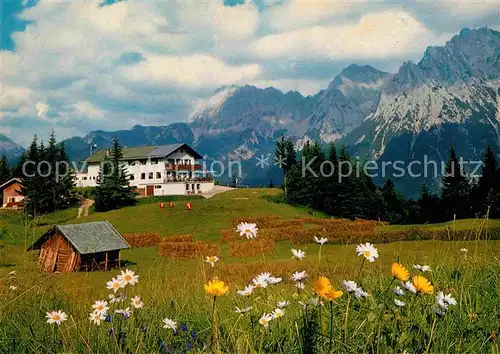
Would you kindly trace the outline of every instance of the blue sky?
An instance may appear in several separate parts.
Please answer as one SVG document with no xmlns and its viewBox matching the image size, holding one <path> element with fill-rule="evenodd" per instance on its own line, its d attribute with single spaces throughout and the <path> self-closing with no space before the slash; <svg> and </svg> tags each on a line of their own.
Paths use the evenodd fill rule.
<svg viewBox="0 0 500 354">
<path fill-rule="evenodd" d="M 442 45 L 463 27 L 476 28 L 486 26 L 499 30 L 500 24 L 500 6 L 498 2 L 453 2 L 299 1 L 233 0 L 201 2 L 175 1 L 123 1 L 119 2 L 4 0 L 2 6 L 1 54 L 2 58 L 2 85 L 0 115 L 0 131 L 24 146 L 35 132 L 45 138 L 53 128 L 60 138 L 82 135 L 93 129 L 125 129 L 137 124 L 160 125 L 187 120 L 192 109 L 220 86 L 252 84 L 261 87 L 274 86 L 284 91 L 296 90 L 305 95 L 312 94 L 327 86 L 333 77 L 350 63 L 370 64 L 379 69 L 394 72 L 406 60 L 418 61 L 428 45 Z"/>
</svg>

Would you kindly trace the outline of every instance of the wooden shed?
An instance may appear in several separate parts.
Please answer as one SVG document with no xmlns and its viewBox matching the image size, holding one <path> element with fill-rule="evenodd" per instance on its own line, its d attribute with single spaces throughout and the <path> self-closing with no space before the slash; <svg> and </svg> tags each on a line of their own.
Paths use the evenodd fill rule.
<svg viewBox="0 0 500 354">
<path fill-rule="evenodd" d="M 87 271 L 92 270 L 108 270 L 108 268 L 119 265 L 120 261 L 120 250 L 130 248 L 129 244 L 115 228 L 108 221 L 77 224 L 59 225 L 54 226 L 32 245 L 28 250 L 40 250 L 38 262 L 41 270 L 52 272 L 67 272 L 81 270 Z"/>
</svg>

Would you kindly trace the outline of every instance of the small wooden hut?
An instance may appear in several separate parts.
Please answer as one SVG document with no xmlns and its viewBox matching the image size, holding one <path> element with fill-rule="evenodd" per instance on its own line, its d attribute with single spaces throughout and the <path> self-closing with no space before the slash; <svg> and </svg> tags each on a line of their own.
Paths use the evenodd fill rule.
<svg viewBox="0 0 500 354">
<path fill-rule="evenodd" d="M 119 265 L 120 261 L 120 250 L 130 248 L 129 244 L 115 228 L 108 221 L 77 224 L 59 225 L 54 226 L 32 245 L 28 250 L 40 250 L 39 259 L 39 266 L 41 270 L 52 272 L 67 272 L 81 270 L 87 271 L 92 270 L 108 270 L 108 268 Z"/>
</svg>

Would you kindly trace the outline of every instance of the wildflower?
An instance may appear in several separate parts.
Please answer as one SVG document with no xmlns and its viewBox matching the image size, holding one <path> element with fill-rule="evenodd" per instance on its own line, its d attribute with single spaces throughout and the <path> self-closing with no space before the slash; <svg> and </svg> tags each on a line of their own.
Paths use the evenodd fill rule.
<svg viewBox="0 0 500 354">
<path fill-rule="evenodd" d="M 259 320 L 259 323 L 266 328 L 269 326 L 269 322 L 274 318 L 272 315 L 273 314 L 265 314 L 265 312 Z"/>
<path fill-rule="evenodd" d="M 396 306 L 401 307 L 405 306 L 406 304 L 405 302 L 397 299 L 394 299 L 394 302 Z"/>
<path fill-rule="evenodd" d="M 139 276 L 134 274 L 136 273 L 135 272 L 131 270 L 127 269 L 125 271 L 121 271 L 121 274 L 116 278 L 120 281 L 121 281 L 125 282 L 125 286 L 126 284 L 130 284 L 132 286 L 133 286 L 140 281 L 138 280 Z"/>
<path fill-rule="evenodd" d="M 422 276 L 414 276 L 412 280 L 414 286 L 417 292 L 426 294 L 430 294 L 433 293 L 434 288 L 429 281 L 429 280 Z"/>
<path fill-rule="evenodd" d="M 101 321 L 106 319 L 106 316 L 102 313 L 100 313 L 96 311 L 89 313 L 89 320 L 93 323 L 99 326 L 100 326 L 101 322 Z"/>
<path fill-rule="evenodd" d="M 410 277 L 410 273 L 409 272 L 402 264 L 398 263 L 393 263 L 392 266 L 391 270 L 392 272 L 392 276 L 396 279 L 404 282 L 408 281 Z"/>
<path fill-rule="evenodd" d="M 236 231 L 242 236 L 246 237 L 247 239 L 251 239 L 256 238 L 258 230 L 257 225 L 254 223 L 241 222 L 241 223 L 237 225 L 237 227 Z"/>
<path fill-rule="evenodd" d="M 316 236 L 314 236 L 314 238 L 315 242 L 321 245 L 326 244 L 324 243 L 328 242 L 328 239 L 324 237 L 323 238 L 319 238 Z"/>
<path fill-rule="evenodd" d="M 125 281 L 115 278 L 111 279 L 113 280 L 107 282 L 106 285 L 107 285 L 107 289 L 113 290 L 115 294 L 120 288 L 124 288 L 125 287 L 127 283 Z"/>
<path fill-rule="evenodd" d="M 224 295 L 228 292 L 229 288 L 223 281 L 218 280 L 218 278 L 214 278 L 214 279 L 210 281 L 206 284 L 204 285 L 205 291 L 208 294 L 215 296 L 219 296 Z"/>
<path fill-rule="evenodd" d="M 17 286 L 11 286 L 13 285 L 9 286 L 9 290 L 14 291 L 18 290 L 17 289 Z"/>
<path fill-rule="evenodd" d="M 211 264 L 212 267 L 214 267 L 216 262 L 220 259 L 219 258 L 218 256 L 208 256 L 205 258 L 205 262 Z"/>
<path fill-rule="evenodd" d="M 440 291 L 436 297 L 436 302 L 439 307 L 444 310 L 447 310 L 449 305 L 456 305 L 457 303 L 456 299 L 451 296 L 453 295 L 449 294 L 445 295 L 444 292 Z"/>
<path fill-rule="evenodd" d="M 444 310 L 438 307 L 434 306 L 432 306 L 433 311 L 438 315 L 440 316 L 444 316 L 446 311 L 447 310 Z"/>
<path fill-rule="evenodd" d="M 350 293 L 355 292 L 358 288 L 358 286 L 356 282 L 352 281 L 343 281 L 344 288 Z"/>
<path fill-rule="evenodd" d="M 306 271 L 303 271 L 299 272 L 294 272 L 291 277 L 292 280 L 298 282 L 300 282 L 306 279 L 308 275 L 307 275 Z"/>
<path fill-rule="evenodd" d="M 131 304 L 134 308 L 138 309 L 144 307 L 144 304 L 139 296 L 136 296 L 131 299 Z"/>
<path fill-rule="evenodd" d="M 355 291 L 354 293 L 355 297 L 359 299 L 362 298 L 369 296 L 370 295 L 361 288 L 359 286 Z"/>
<path fill-rule="evenodd" d="M 268 279 L 268 283 L 271 285 L 274 285 L 279 284 L 282 280 L 282 278 L 280 277 L 271 277 Z"/>
<path fill-rule="evenodd" d="M 269 283 L 269 279 L 271 278 L 271 274 L 268 272 L 263 272 L 255 277 L 252 281 L 255 287 L 266 288 L 268 288 L 267 287 Z"/>
<path fill-rule="evenodd" d="M 59 310 L 60 311 L 57 311 L 47 312 L 46 315 L 47 320 L 46 323 L 51 324 L 55 324 L 59 325 L 63 322 L 67 320 L 67 315 L 66 313 Z"/>
<path fill-rule="evenodd" d="M 117 296 L 113 294 L 109 294 L 108 297 L 110 299 L 110 303 L 119 303 L 123 301 L 127 298 L 125 294 L 120 294 Z"/>
<path fill-rule="evenodd" d="M 326 293 L 330 291 L 332 287 L 329 279 L 323 276 L 319 278 L 314 282 L 314 289 L 316 293 L 317 294 L 322 297 L 324 297 L 325 293 Z"/>
<path fill-rule="evenodd" d="M 305 252 L 301 250 L 292 249 L 291 252 L 292 250 L 293 257 L 299 260 L 303 260 L 301 259 L 305 258 Z"/>
<path fill-rule="evenodd" d="M 411 283 L 413 282 L 408 281 L 404 283 L 402 283 L 405 288 L 409 291 L 414 294 L 416 294 L 417 290 L 413 284 Z"/>
<path fill-rule="evenodd" d="M 107 301 L 97 300 L 92 306 L 92 307 L 96 313 L 106 315 L 108 310 L 109 310 L 108 303 Z"/>
<path fill-rule="evenodd" d="M 242 296 L 247 296 L 247 297 L 252 295 L 254 288 L 254 286 L 250 284 L 251 285 L 246 286 L 244 290 L 238 290 L 237 293 Z"/>
<path fill-rule="evenodd" d="M 401 296 L 405 295 L 404 294 L 404 293 L 403 289 L 399 286 L 397 286 L 393 288 L 393 292 L 394 291 L 396 295 Z"/>
<path fill-rule="evenodd" d="M 290 303 L 289 301 L 281 301 L 277 303 L 277 305 L 279 308 L 283 308 L 287 307 Z"/>
<path fill-rule="evenodd" d="M 461 248 L 460 251 L 464 253 L 467 253 L 468 251 L 468 249 L 466 248 Z"/>
<path fill-rule="evenodd" d="M 300 282 L 296 282 L 295 285 L 296 288 L 300 290 L 303 290 L 305 287 L 304 283 Z"/>
<path fill-rule="evenodd" d="M 127 319 L 131 317 L 132 312 L 131 312 L 129 307 L 128 306 L 125 310 L 121 309 L 119 309 L 115 310 L 115 313 L 123 315 L 125 319 Z"/>
<path fill-rule="evenodd" d="M 109 315 L 106 315 L 105 320 L 106 323 L 110 323 L 112 319 L 111 315 L 107 314 Z"/>
<path fill-rule="evenodd" d="M 177 323 L 174 321 L 168 318 L 164 318 L 166 319 L 163 319 L 163 324 L 164 322 L 163 328 L 167 329 L 171 329 L 175 331 L 177 330 Z"/>
<path fill-rule="evenodd" d="M 336 290 L 332 288 L 332 289 L 324 294 L 324 298 L 330 301 L 336 300 L 336 299 L 341 297 L 343 295 L 343 291 L 337 290 Z"/>
<path fill-rule="evenodd" d="M 249 312 L 252 308 L 253 307 L 248 307 L 241 309 L 238 307 L 236 307 L 235 313 L 237 313 L 241 314 Z"/>
<path fill-rule="evenodd" d="M 416 269 L 422 272 L 429 272 L 431 271 L 431 267 L 426 265 L 421 266 L 423 265 L 416 264 L 416 265 L 412 266 Z"/>
<path fill-rule="evenodd" d="M 285 310 L 284 310 L 280 308 L 276 308 L 272 313 L 271 315 L 272 315 L 274 319 L 277 319 L 283 317 L 285 314 Z"/>
<path fill-rule="evenodd" d="M 190 335 L 193 340 L 196 340 L 197 338 L 197 333 L 195 329 L 193 329 L 190 331 Z"/>
<path fill-rule="evenodd" d="M 374 262 L 375 258 L 379 258 L 378 250 L 372 244 L 368 243 L 364 244 L 361 244 L 356 247 L 356 251 L 358 254 L 358 256 L 364 256 L 366 260 L 370 262 Z"/>
<path fill-rule="evenodd" d="M 188 327 L 186 323 L 182 323 L 181 326 L 181 331 L 186 332 L 188 331 Z"/>
<path fill-rule="evenodd" d="M 10 272 L 9 271 L 8 275 L 12 276 L 16 275 L 17 272 L 15 270 Z"/>
</svg>

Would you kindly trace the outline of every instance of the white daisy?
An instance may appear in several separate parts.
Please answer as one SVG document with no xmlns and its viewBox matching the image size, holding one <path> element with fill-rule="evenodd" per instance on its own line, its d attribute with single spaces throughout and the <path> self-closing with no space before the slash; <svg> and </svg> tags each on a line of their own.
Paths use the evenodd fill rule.
<svg viewBox="0 0 500 354">
<path fill-rule="evenodd" d="M 241 222 L 241 223 L 237 225 L 236 233 L 237 231 L 241 237 L 246 237 L 247 239 L 251 239 L 256 238 L 258 230 L 257 225 L 254 223 Z"/>
<path fill-rule="evenodd" d="M 280 308 L 276 308 L 272 313 L 273 318 L 276 319 L 283 317 L 285 314 L 285 310 L 284 310 Z"/>
<path fill-rule="evenodd" d="M 127 283 L 125 281 L 115 278 L 111 279 L 113 280 L 107 282 L 106 284 L 107 289 L 113 290 L 115 294 L 120 288 L 124 288 L 125 287 Z"/>
<path fill-rule="evenodd" d="M 279 308 L 283 308 L 287 307 L 290 303 L 289 301 L 281 301 L 277 303 L 277 305 Z"/>
<path fill-rule="evenodd" d="M 274 318 L 272 314 L 267 314 L 265 312 L 259 320 L 259 322 L 263 327 L 267 328 L 269 326 L 269 322 Z"/>
<path fill-rule="evenodd" d="M 268 283 L 271 285 L 274 285 L 279 284 L 282 280 L 282 278 L 280 277 L 271 277 L 268 279 Z"/>
<path fill-rule="evenodd" d="M 144 306 L 144 304 L 139 296 L 136 296 L 131 299 L 131 305 L 135 308 L 137 309 L 145 307 Z"/>
<path fill-rule="evenodd" d="M 235 313 L 237 313 L 241 314 L 249 312 L 252 308 L 253 307 L 248 307 L 240 309 L 239 307 L 236 307 Z"/>
<path fill-rule="evenodd" d="M 411 293 L 416 294 L 417 291 L 415 287 L 411 281 L 406 281 L 408 282 L 402 283 L 402 284 L 406 290 L 410 291 Z"/>
<path fill-rule="evenodd" d="M 305 256 L 305 252 L 299 249 L 299 250 L 294 249 L 290 250 L 292 251 L 293 257 L 299 260 L 302 260 Z"/>
<path fill-rule="evenodd" d="M 379 254 L 377 248 L 375 248 L 371 243 L 367 243 L 365 244 L 361 244 L 356 247 L 356 251 L 359 257 L 360 256 L 364 256 L 366 260 L 370 262 L 374 262 L 376 258 L 379 258 Z"/>
<path fill-rule="evenodd" d="M 319 238 L 316 236 L 314 236 L 314 238 L 315 242 L 321 245 L 323 245 L 328 242 L 328 239 L 324 237 L 323 238 Z"/>
<path fill-rule="evenodd" d="M 431 267 L 426 265 L 422 265 L 416 264 L 416 265 L 412 266 L 416 269 L 422 272 L 427 272 L 431 271 Z"/>
<path fill-rule="evenodd" d="M 10 272 L 9 271 L 8 275 L 12 276 L 16 275 L 17 272 L 15 270 Z"/>
<path fill-rule="evenodd" d="M 447 310 L 449 305 L 456 305 L 457 303 L 456 299 L 451 296 L 453 295 L 449 294 L 445 295 L 442 291 L 438 293 L 436 297 L 436 302 L 438 306 L 444 310 Z"/>
<path fill-rule="evenodd" d="M 401 296 L 403 296 L 405 294 L 403 289 L 399 286 L 397 286 L 393 288 L 393 292 L 394 291 L 396 295 Z"/>
<path fill-rule="evenodd" d="M 205 261 L 207 263 L 211 264 L 212 267 L 214 267 L 216 262 L 220 259 L 219 258 L 218 256 L 206 256 Z"/>
<path fill-rule="evenodd" d="M 306 271 L 303 271 L 299 272 L 294 272 L 291 277 L 291 280 L 298 282 L 300 282 L 306 279 L 308 275 L 307 275 Z"/>
<path fill-rule="evenodd" d="M 94 311 L 89 314 L 89 319 L 90 321 L 100 327 L 101 321 L 105 320 L 106 316 L 104 314 Z"/>
<path fill-rule="evenodd" d="M 55 324 L 59 325 L 63 322 L 67 320 L 67 316 L 68 317 L 66 313 L 59 310 L 60 311 L 57 311 L 47 312 L 46 315 L 47 320 L 46 323 L 51 324 Z"/>
<path fill-rule="evenodd" d="M 432 306 L 433 311 L 438 315 L 440 316 L 444 316 L 446 312 L 446 310 L 443 310 L 438 307 L 434 306 Z"/>
<path fill-rule="evenodd" d="M 461 248 L 460 251 L 464 253 L 467 253 L 468 251 L 468 249 L 466 248 Z"/>
<path fill-rule="evenodd" d="M 125 294 L 120 294 L 117 296 L 113 294 L 109 294 L 108 297 L 110 299 L 110 303 L 119 303 L 127 299 Z"/>
<path fill-rule="evenodd" d="M 397 299 L 394 299 L 394 302 L 396 306 L 401 307 L 405 306 L 406 304 L 405 302 Z"/>
<path fill-rule="evenodd" d="M 177 323 L 174 321 L 168 318 L 164 318 L 166 319 L 163 319 L 163 324 L 164 322 L 163 328 L 167 329 L 171 329 L 175 331 L 177 330 Z"/>
<path fill-rule="evenodd" d="M 120 314 L 121 314 L 126 318 L 130 318 L 132 314 L 132 313 L 129 306 L 125 310 L 121 309 L 119 309 L 115 310 L 115 313 Z"/>
<path fill-rule="evenodd" d="M 96 313 L 106 315 L 108 310 L 109 310 L 108 303 L 107 301 L 99 300 L 97 300 L 92 306 L 92 307 Z"/>
<path fill-rule="evenodd" d="M 369 296 L 370 295 L 361 288 L 359 287 L 355 290 L 354 294 L 356 298 L 361 299 L 359 298 L 364 298 Z"/>
<path fill-rule="evenodd" d="M 252 280 L 255 287 L 267 288 L 265 287 L 267 287 L 269 283 L 269 279 L 271 278 L 271 274 L 268 272 L 264 272 L 258 275 Z"/>
<path fill-rule="evenodd" d="M 120 281 L 122 281 L 126 284 L 124 285 L 129 284 L 133 286 L 140 281 L 137 279 L 140 277 L 137 275 L 135 275 L 135 272 L 131 270 L 127 269 L 125 271 L 121 271 L 121 274 L 116 278 Z"/>
<path fill-rule="evenodd" d="M 253 292 L 254 288 L 254 286 L 253 285 L 249 285 L 243 290 L 238 290 L 237 293 L 242 296 L 251 296 Z"/>
<path fill-rule="evenodd" d="M 9 290 L 14 291 L 18 290 L 17 289 L 17 286 L 11 286 L 13 285 L 9 286 Z"/>
<path fill-rule="evenodd" d="M 358 286 L 356 282 L 352 281 L 343 281 L 343 285 L 346 290 L 350 293 L 355 292 L 358 288 Z"/>
<path fill-rule="evenodd" d="M 303 282 L 296 282 L 295 285 L 296 288 L 300 290 L 302 290 L 306 287 L 305 286 Z"/>
</svg>

